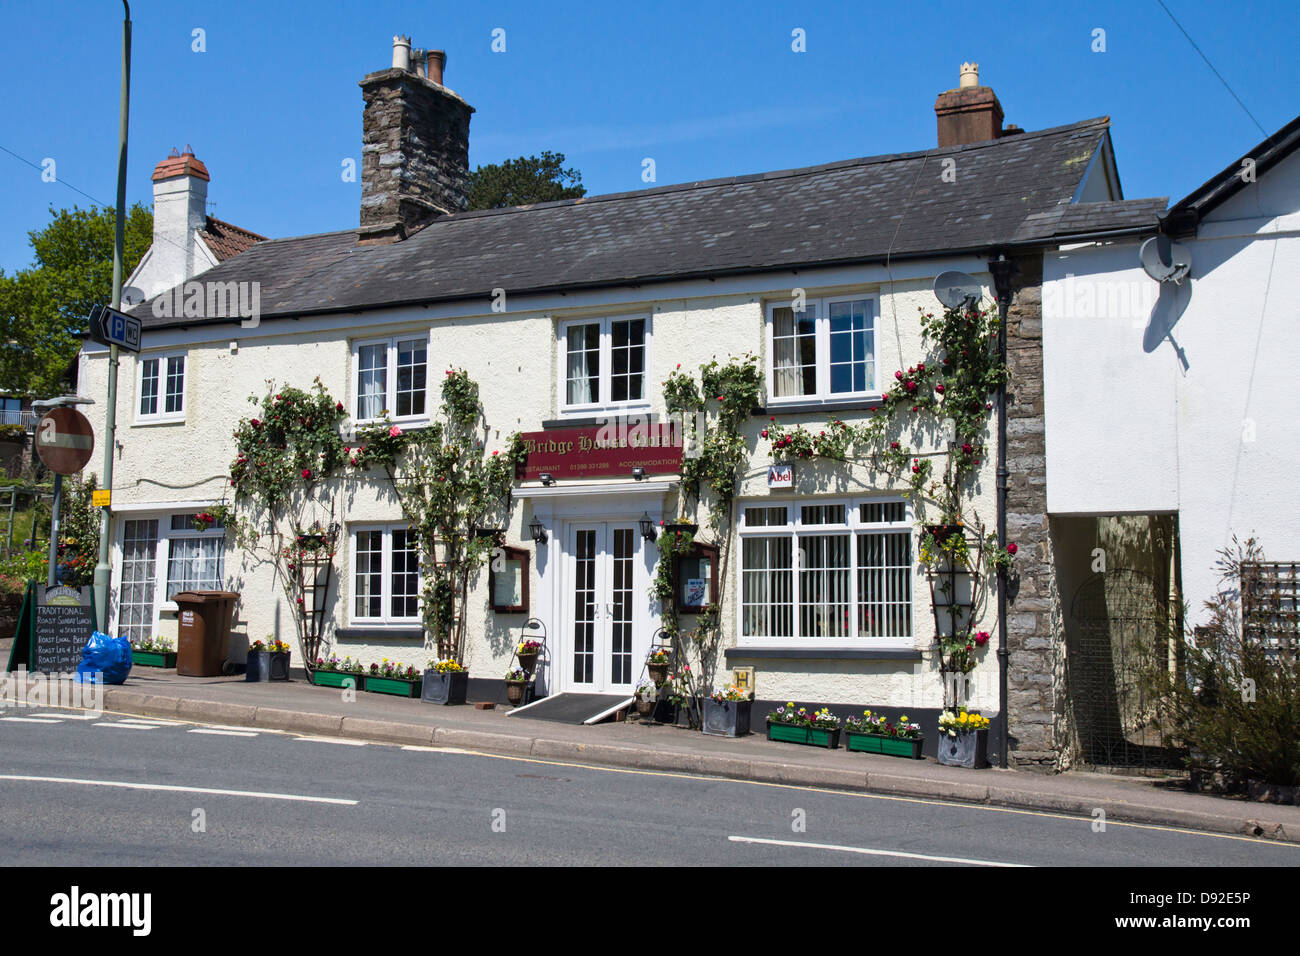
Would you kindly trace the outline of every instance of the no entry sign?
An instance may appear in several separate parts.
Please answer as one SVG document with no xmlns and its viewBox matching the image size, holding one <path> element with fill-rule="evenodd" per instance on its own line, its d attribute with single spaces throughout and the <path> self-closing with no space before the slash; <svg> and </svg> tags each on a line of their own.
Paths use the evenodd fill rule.
<svg viewBox="0 0 1300 956">
<path fill-rule="evenodd" d="M 61 407 L 49 411 L 39 422 L 36 429 L 35 444 L 37 452 L 43 463 L 57 474 L 71 475 L 81 471 L 90 459 L 94 448 L 93 432 L 89 420 L 73 408 Z"/>
</svg>

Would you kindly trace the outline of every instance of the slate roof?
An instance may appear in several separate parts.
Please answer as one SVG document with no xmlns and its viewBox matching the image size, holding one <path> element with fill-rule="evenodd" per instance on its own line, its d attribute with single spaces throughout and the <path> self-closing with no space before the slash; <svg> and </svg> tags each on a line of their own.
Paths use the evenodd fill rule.
<svg viewBox="0 0 1300 956">
<path fill-rule="evenodd" d="M 1154 231 L 1159 228 L 1160 217 L 1167 204 L 1168 197 L 1059 205 L 1043 212 L 1029 214 L 1020 225 L 1014 237 L 1015 243 L 1093 236 L 1119 232 L 1142 231 Z"/>
<path fill-rule="evenodd" d="M 264 241 L 203 274 L 204 282 L 259 281 L 261 320 L 489 296 L 495 287 L 515 294 L 630 284 L 771 270 L 990 250 L 991 246 L 1013 242 L 1028 217 L 1041 216 L 1072 200 L 1094 156 L 1108 135 L 1109 118 L 1105 117 L 971 145 L 843 161 L 825 165 L 691 183 L 521 207 L 448 215 L 401 242 L 357 248 L 355 230 Z M 156 318 L 148 302 L 135 309 L 147 328 L 231 321 Z M 1121 207 L 1098 211 L 1097 221 L 1128 212 Z M 954 176 L 942 176 L 949 158 Z"/>
<path fill-rule="evenodd" d="M 200 235 L 220 263 L 247 250 L 267 238 L 258 234 L 207 215 L 204 229 L 200 231 Z"/>
</svg>

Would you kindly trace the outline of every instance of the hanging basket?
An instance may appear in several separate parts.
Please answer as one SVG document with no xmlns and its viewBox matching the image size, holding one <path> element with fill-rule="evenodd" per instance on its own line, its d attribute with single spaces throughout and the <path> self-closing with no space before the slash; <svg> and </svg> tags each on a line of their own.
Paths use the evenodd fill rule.
<svg viewBox="0 0 1300 956">
<path fill-rule="evenodd" d="M 530 653 L 517 653 L 516 655 L 520 668 L 530 675 L 534 674 L 539 655 L 537 651 Z"/>
</svg>

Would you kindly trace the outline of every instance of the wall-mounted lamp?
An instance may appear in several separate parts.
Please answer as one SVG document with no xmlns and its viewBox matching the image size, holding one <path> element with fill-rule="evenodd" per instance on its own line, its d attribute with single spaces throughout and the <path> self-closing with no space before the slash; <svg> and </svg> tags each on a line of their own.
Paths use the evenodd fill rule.
<svg viewBox="0 0 1300 956">
<path fill-rule="evenodd" d="M 644 480 L 646 476 L 645 467 L 634 467 L 632 471 L 632 477 L 638 481 Z"/>
<path fill-rule="evenodd" d="M 548 537 L 545 529 L 539 518 L 535 517 L 528 527 L 532 538 L 536 544 L 547 544 Z"/>
<path fill-rule="evenodd" d="M 548 487 L 554 484 L 555 480 L 551 473 L 542 473 L 538 476 L 543 485 Z"/>
<path fill-rule="evenodd" d="M 643 539 L 650 541 L 655 541 L 658 537 L 652 520 L 647 512 L 643 512 L 643 516 L 639 520 L 639 526 Z"/>
</svg>

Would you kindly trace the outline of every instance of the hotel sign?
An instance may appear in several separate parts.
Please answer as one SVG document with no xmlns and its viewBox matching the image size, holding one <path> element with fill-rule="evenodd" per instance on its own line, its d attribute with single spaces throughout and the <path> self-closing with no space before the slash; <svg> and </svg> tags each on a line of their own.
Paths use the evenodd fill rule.
<svg viewBox="0 0 1300 956">
<path fill-rule="evenodd" d="M 522 437 L 527 458 L 516 476 L 524 480 L 536 480 L 545 472 L 558 479 L 597 478 L 632 478 L 634 468 L 643 468 L 645 475 L 676 475 L 680 473 L 683 454 L 680 425 L 676 422 L 648 423 L 623 418 L 604 425 L 523 433 Z"/>
</svg>

